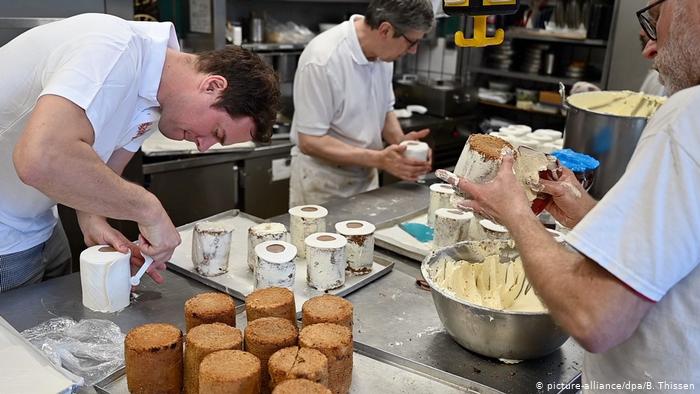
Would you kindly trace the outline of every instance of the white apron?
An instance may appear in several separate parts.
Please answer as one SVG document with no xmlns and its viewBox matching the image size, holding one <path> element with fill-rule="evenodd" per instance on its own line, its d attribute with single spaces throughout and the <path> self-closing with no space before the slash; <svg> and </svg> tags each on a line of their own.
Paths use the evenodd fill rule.
<svg viewBox="0 0 700 394">
<path fill-rule="evenodd" d="M 358 166 L 340 166 L 303 154 L 295 145 L 292 149 L 289 207 L 310 204 L 321 204 L 332 199 L 349 197 L 360 193 L 378 188 L 378 171 L 374 168 L 370 168 Z"/>
</svg>

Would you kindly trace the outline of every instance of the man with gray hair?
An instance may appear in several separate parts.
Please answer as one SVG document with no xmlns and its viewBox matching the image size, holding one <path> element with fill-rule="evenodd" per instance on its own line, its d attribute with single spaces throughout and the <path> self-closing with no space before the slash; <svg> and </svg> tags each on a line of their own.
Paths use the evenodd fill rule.
<svg viewBox="0 0 700 394">
<path fill-rule="evenodd" d="M 559 221 L 572 229 L 565 238 L 568 247 L 558 244 L 534 216 L 524 192 L 512 173 L 513 157 L 505 156 L 497 177 L 487 184 L 475 184 L 462 179 L 458 187 L 473 197 L 459 205 L 494 218 L 507 227 L 518 247 L 528 279 L 554 319 L 586 349 L 583 376 L 584 392 L 607 393 L 616 391 L 693 392 L 700 390 L 700 298 L 697 291 L 700 286 L 700 158 L 700 46 L 697 41 L 700 34 L 700 0 L 656 0 L 636 13 L 649 40 L 644 51 L 651 56 L 670 97 L 649 120 L 623 176 L 600 201 L 595 201 L 581 186 L 568 169 L 558 181 L 541 181 L 545 193 L 552 195 L 552 201 L 546 209 Z"/>
<path fill-rule="evenodd" d="M 434 18 L 432 3 L 428 0 L 371 0 L 365 16 L 354 15 L 347 21 L 321 34 L 312 40 L 301 55 L 294 81 L 294 101 L 295 111 L 290 138 L 298 145 L 292 150 L 292 173 L 290 183 L 290 206 L 321 203 L 334 198 L 348 197 L 378 187 L 378 168 L 405 180 L 414 180 L 431 170 L 429 161 L 417 161 L 402 157 L 405 147 L 398 145 L 405 140 L 416 140 L 426 137 L 430 130 L 404 133 L 393 110 L 394 98 L 392 86 L 393 62 L 407 53 L 414 54 L 420 41 L 433 26 Z M 384 147 L 383 140 L 389 145 Z"/>
</svg>

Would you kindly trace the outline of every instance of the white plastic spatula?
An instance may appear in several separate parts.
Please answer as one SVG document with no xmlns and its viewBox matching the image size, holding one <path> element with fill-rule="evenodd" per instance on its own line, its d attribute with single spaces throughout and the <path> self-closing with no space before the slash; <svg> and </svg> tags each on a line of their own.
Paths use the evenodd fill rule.
<svg viewBox="0 0 700 394">
<path fill-rule="evenodd" d="M 141 255 L 143 256 L 145 260 L 143 264 L 140 268 L 135 275 L 130 278 L 130 284 L 133 286 L 137 286 L 140 284 L 140 280 L 141 278 L 146 272 L 152 263 L 154 258 L 150 258 L 152 257 L 145 255 Z"/>
</svg>

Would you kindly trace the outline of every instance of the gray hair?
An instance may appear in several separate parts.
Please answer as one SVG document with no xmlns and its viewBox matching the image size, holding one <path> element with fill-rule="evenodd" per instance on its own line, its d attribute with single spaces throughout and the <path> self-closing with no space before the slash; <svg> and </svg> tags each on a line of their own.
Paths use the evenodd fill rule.
<svg viewBox="0 0 700 394">
<path fill-rule="evenodd" d="M 434 22 L 434 16 L 432 4 L 430 0 L 371 0 L 365 14 L 365 22 L 373 29 L 377 29 L 382 22 L 389 22 L 395 29 L 395 37 L 412 30 L 418 31 L 426 33 L 432 29 Z"/>
</svg>

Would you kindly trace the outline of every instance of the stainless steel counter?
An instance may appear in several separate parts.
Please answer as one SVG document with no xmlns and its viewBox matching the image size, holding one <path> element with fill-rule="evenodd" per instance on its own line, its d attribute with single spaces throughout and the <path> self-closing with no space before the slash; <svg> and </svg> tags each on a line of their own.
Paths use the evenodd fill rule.
<svg viewBox="0 0 700 394">
<path fill-rule="evenodd" d="M 546 357 L 510 366 L 475 354 L 462 348 L 446 334 L 434 308 L 430 293 L 416 287 L 415 278 L 419 274 L 418 263 L 383 250 L 378 250 L 374 258 L 389 260 L 396 264 L 393 272 L 348 296 L 355 307 L 355 347 L 358 352 L 431 378 L 458 385 L 472 392 L 485 392 L 484 386 L 507 393 L 523 393 L 538 392 L 536 382 L 565 383 L 579 379 L 584 352 L 574 341 L 568 341 L 561 349 Z M 75 319 L 88 318 L 100 318 L 114 321 L 125 332 L 138 325 L 150 322 L 170 322 L 184 329 L 183 307 L 186 300 L 196 294 L 210 289 L 194 281 L 170 272 L 165 272 L 166 283 L 160 287 L 145 279 L 137 301 L 125 311 L 113 315 L 96 313 L 86 310 L 81 303 L 80 276 L 76 274 L 8 292 L 0 295 L 0 315 L 20 331 L 57 316 L 68 316 Z M 331 213 L 328 223 L 349 219 L 365 219 L 380 223 L 418 210 L 427 204 L 428 191 L 424 185 L 399 183 L 358 196 L 325 204 Z M 288 223 L 285 215 L 273 219 Z M 391 385 L 392 377 L 386 376 L 386 382 Z"/>
</svg>

